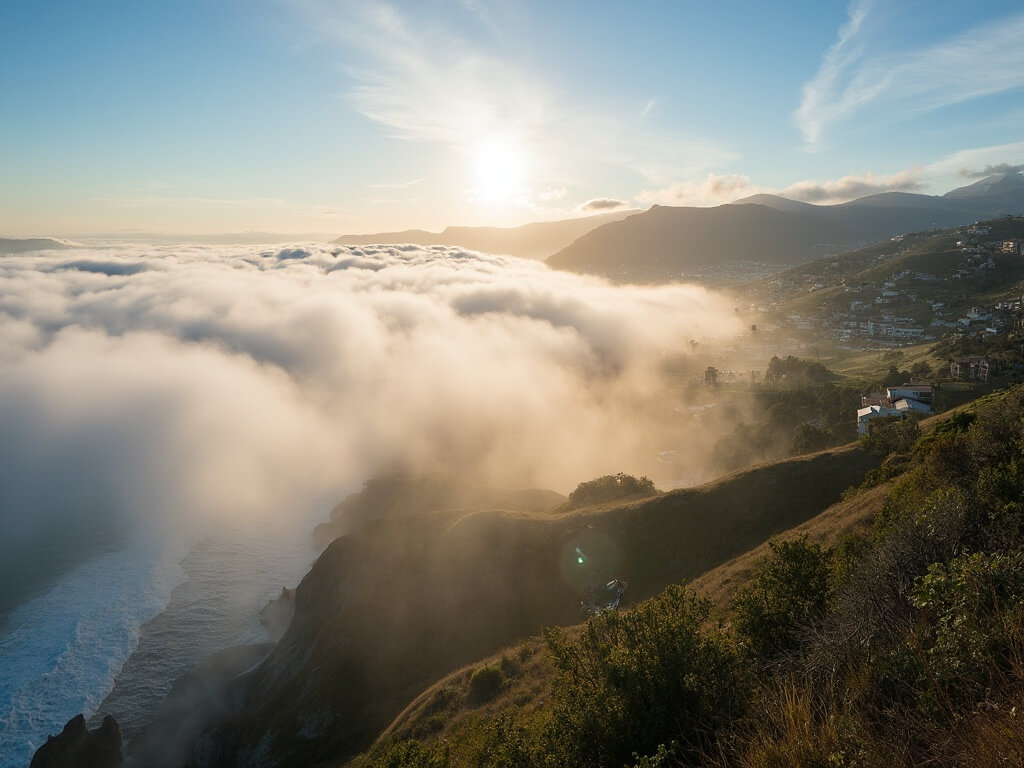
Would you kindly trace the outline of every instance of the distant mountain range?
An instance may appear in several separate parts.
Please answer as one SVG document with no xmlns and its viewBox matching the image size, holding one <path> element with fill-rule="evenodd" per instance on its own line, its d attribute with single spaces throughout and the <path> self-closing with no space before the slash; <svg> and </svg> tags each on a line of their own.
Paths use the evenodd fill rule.
<svg viewBox="0 0 1024 768">
<path fill-rule="evenodd" d="M 43 250 L 65 249 L 75 247 L 68 243 L 50 238 L 0 238 L 0 254 L 17 254 Z"/>
<path fill-rule="evenodd" d="M 339 244 L 354 245 L 383 244 L 450 245 L 489 253 L 506 254 L 528 259 L 544 259 L 569 245 L 583 235 L 600 226 L 623 219 L 638 212 L 631 209 L 596 215 L 557 221 L 531 223 L 517 227 L 449 227 L 439 233 L 417 230 L 356 235 L 345 235 L 332 241 Z"/>
<path fill-rule="evenodd" d="M 1024 214 L 1024 176 L 1017 172 L 992 176 L 940 196 L 892 192 L 873 195 L 837 205 L 813 205 L 764 193 L 712 208 L 654 206 L 647 211 L 596 228 L 547 259 L 554 268 L 605 275 L 617 279 L 649 281 L 670 279 L 702 266 L 744 261 L 783 265 L 800 263 L 811 259 L 856 248 L 903 233 L 951 227 L 1008 214 Z"/>
</svg>

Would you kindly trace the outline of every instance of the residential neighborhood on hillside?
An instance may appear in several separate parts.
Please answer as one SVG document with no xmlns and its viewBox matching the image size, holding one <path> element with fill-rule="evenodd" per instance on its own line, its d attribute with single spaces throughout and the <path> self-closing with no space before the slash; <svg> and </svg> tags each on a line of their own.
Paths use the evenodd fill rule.
<svg viewBox="0 0 1024 768">
<path fill-rule="evenodd" d="M 901 235 L 875 246 L 793 268 L 762 279 L 750 293 L 752 309 L 796 337 L 826 340 L 849 349 L 897 348 L 918 343 L 994 337 L 1021 332 L 1021 310 L 1024 299 L 1019 283 L 1024 277 L 1024 220 L 1008 217 L 991 222 L 976 222 L 968 226 L 942 232 Z"/>
</svg>

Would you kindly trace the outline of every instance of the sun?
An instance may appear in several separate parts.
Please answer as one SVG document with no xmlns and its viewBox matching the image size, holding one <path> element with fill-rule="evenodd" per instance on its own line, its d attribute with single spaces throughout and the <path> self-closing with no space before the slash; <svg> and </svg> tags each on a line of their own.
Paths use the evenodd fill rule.
<svg viewBox="0 0 1024 768">
<path fill-rule="evenodd" d="M 471 191 L 471 196 L 482 202 L 490 204 L 506 204 L 525 196 L 526 162 L 526 154 L 521 144 L 512 138 L 504 136 L 489 136 L 473 145 L 470 153 L 474 176 L 474 187 Z"/>
</svg>

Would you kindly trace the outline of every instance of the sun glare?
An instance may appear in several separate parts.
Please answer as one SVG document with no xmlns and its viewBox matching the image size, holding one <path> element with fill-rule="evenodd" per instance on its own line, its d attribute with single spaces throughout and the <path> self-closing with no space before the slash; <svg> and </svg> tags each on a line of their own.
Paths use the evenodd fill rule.
<svg viewBox="0 0 1024 768">
<path fill-rule="evenodd" d="M 478 142 L 473 147 L 471 153 L 475 178 L 475 185 L 471 195 L 479 201 L 491 204 L 502 204 L 511 202 L 524 195 L 526 158 L 523 149 L 517 142 L 506 137 L 493 136 Z"/>
</svg>

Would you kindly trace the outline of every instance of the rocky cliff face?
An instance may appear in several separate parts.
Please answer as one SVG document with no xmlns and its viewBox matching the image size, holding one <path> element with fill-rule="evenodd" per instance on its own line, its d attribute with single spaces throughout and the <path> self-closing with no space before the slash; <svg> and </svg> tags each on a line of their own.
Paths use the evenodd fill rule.
<svg viewBox="0 0 1024 768">
<path fill-rule="evenodd" d="M 578 623 L 583 617 L 578 603 L 590 587 L 616 577 L 629 581 L 633 600 L 654 595 L 667 584 L 690 578 L 821 512 L 879 461 L 857 449 L 846 448 L 755 468 L 700 488 L 677 491 L 641 501 L 601 506 L 560 515 L 502 511 L 439 511 L 376 519 L 331 543 L 296 590 L 294 619 L 269 657 L 246 677 L 243 708 L 206 729 L 192 751 L 198 768 L 334 764 L 366 746 L 417 693 L 444 674 L 550 625 Z"/>
<path fill-rule="evenodd" d="M 79 714 L 67 723 L 59 735 L 49 737 L 46 743 L 39 748 L 31 761 L 30 768 L 120 768 L 124 765 L 122 751 L 122 735 L 120 727 L 114 718 L 107 715 L 97 729 L 89 732 L 83 715 Z"/>
</svg>

